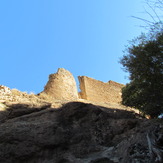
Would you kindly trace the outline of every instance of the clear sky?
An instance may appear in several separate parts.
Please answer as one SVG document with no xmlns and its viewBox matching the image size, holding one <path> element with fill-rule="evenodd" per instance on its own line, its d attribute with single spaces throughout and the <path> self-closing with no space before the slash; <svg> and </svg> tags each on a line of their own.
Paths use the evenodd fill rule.
<svg viewBox="0 0 163 163">
<path fill-rule="evenodd" d="M 16 88 L 22 91 L 31 91 L 38 93 L 42 91 L 48 79 L 49 74 L 56 72 L 58 68 L 64 68 L 70 71 L 75 77 L 84 75 L 90 77 L 106 82 L 110 80 L 125 84 L 128 82 L 127 75 L 122 69 L 122 66 L 118 63 L 119 58 L 123 56 L 123 51 L 128 43 L 128 41 L 139 35 L 143 29 L 139 27 L 142 22 L 130 16 L 141 16 L 144 4 L 142 0 L 0 0 L 0 75 L 0 85 L 4 85 L 12 88 Z"/>
</svg>

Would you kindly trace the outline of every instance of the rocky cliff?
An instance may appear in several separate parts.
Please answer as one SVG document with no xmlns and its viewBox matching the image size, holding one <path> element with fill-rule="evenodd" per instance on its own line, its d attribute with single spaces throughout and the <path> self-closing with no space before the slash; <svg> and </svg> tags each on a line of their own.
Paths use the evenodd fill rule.
<svg viewBox="0 0 163 163">
<path fill-rule="evenodd" d="M 119 104 L 106 103 L 100 102 L 94 102 L 78 99 L 78 97 L 75 83 L 73 78 L 69 78 L 66 74 L 71 77 L 71 74 L 63 69 L 60 69 L 57 74 L 50 75 L 49 81 L 45 87 L 45 92 L 39 95 L 29 94 L 13 89 L 4 86 L 0 86 L 0 163 L 163 163 L 163 120 L 149 120 L 136 113 L 135 109 L 127 108 Z M 112 82 L 113 87 L 119 87 L 118 83 Z M 62 88 L 56 86 L 62 81 Z M 72 93 L 65 93 L 63 92 L 68 90 Z"/>
<path fill-rule="evenodd" d="M 10 104 L 4 102 L 0 104 L 3 109 L 0 113 L 0 162 L 5 163 L 82 163 L 152 163 L 156 162 L 161 163 L 163 158 L 162 156 L 163 134 L 163 130 L 162 121 L 156 121 L 148 120 L 133 112 L 118 109 L 108 108 L 80 102 L 72 102 L 64 104 L 61 108 L 55 108 L 50 105 L 35 105 L 14 103 Z"/>
</svg>

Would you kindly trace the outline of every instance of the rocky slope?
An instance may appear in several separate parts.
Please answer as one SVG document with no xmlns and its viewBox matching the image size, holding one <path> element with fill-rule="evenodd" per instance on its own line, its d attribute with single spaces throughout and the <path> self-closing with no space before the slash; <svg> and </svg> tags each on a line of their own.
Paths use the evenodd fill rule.
<svg viewBox="0 0 163 163">
<path fill-rule="evenodd" d="M 125 110 L 110 109 L 90 104 L 87 104 L 79 102 L 66 103 L 63 107 L 57 109 L 51 108 L 47 105 L 37 108 L 32 108 L 27 105 L 19 104 L 10 106 L 6 111 L 0 111 L 1 118 L 0 129 L 0 162 L 7 163 L 18 162 L 32 163 L 36 162 L 43 163 L 47 162 L 66 163 L 110 163 L 133 163 L 138 162 L 146 163 L 151 161 L 156 162 L 162 159 L 161 147 L 163 139 L 162 135 L 163 129 L 160 122 L 152 122 L 149 120 L 144 119 L 132 112 L 124 111 Z M 151 140 L 153 143 L 150 150 L 150 144 Z"/>
<path fill-rule="evenodd" d="M 149 120 L 142 117 L 134 112 L 112 108 L 81 102 L 59 102 L 51 103 L 41 99 L 36 96 L 29 98 L 27 94 L 22 97 L 29 99 L 24 101 L 19 99 L 17 102 L 12 101 L 2 100 L 0 104 L 1 111 L 0 112 L 0 162 L 5 163 L 83 163 L 156 163 L 154 162 L 161 163 L 163 160 L 163 127 L 162 120 Z"/>
</svg>

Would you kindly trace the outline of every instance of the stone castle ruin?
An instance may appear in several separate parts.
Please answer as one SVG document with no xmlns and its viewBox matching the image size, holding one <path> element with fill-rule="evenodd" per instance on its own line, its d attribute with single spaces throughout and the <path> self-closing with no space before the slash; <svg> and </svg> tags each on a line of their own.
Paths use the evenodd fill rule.
<svg viewBox="0 0 163 163">
<path fill-rule="evenodd" d="M 44 91 L 40 94 L 45 94 L 51 97 L 52 98 L 59 100 L 72 100 L 83 99 L 95 102 L 114 103 L 120 103 L 122 99 L 121 98 L 121 93 L 122 87 L 125 85 L 117 83 L 113 81 L 110 81 L 106 83 L 84 76 L 80 76 L 78 77 L 80 85 L 80 90 L 82 91 L 78 93 L 77 88 L 77 86 L 74 78 L 72 74 L 68 71 L 62 68 L 59 68 L 57 72 L 57 73 L 49 75 L 49 80 L 44 88 Z"/>
<path fill-rule="evenodd" d="M 124 85 L 117 83 L 113 81 L 110 81 L 106 83 L 84 76 L 79 76 L 78 79 L 79 79 L 81 92 L 80 91 L 79 96 L 83 99 L 85 99 L 91 101 L 97 102 L 112 103 L 120 103 L 122 101 L 121 96 L 121 92 L 122 88 Z"/>
<path fill-rule="evenodd" d="M 77 86 L 74 78 L 72 74 L 68 71 L 62 68 L 59 68 L 57 72 L 57 73 L 49 75 L 49 80 L 44 88 L 43 94 L 44 93 L 54 98 L 54 99 L 63 100 L 76 100 L 78 99 L 78 95 Z"/>
</svg>

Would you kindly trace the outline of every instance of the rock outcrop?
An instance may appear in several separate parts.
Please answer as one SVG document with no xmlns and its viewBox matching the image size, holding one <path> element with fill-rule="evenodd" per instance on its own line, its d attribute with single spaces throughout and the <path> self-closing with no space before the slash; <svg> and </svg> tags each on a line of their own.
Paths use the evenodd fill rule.
<svg viewBox="0 0 163 163">
<path fill-rule="evenodd" d="M 12 162 L 20 163 L 24 162 L 29 163 L 96 163 L 161 163 L 162 161 L 163 132 L 162 123 L 158 121 L 153 122 L 149 120 L 144 119 L 135 113 L 121 110 L 107 108 L 79 102 L 65 104 L 63 107 L 56 109 L 46 106 L 39 108 L 30 108 L 26 105 L 14 105 L 9 107 L 6 111 L 0 112 L 1 121 L 0 122 L 0 162 L 5 163 L 14 163 Z"/>
<path fill-rule="evenodd" d="M 41 94 L 46 96 L 30 94 L 13 89 L 4 86 L 0 86 L 0 163 L 73 163 L 163 163 L 163 120 L 148 120 L 128 108 L 123 107 L 117 103 L 113 104 L 103 103 L 101 99 L 98 99 L 101 103 L 97 102 L 90 103 L 86 100 L 78 100 L 84 102 L 70 102 L 78 98 L 78 95 L 75 81 L 71 73 L 64 69 L 59 69 L 57 73 L 49 76 L 49 80 L 44 90 Z M 107 85 L 116 92 L 120 91 L 121 84 L 110 81 Z M 89 83 L 89 87 L 85 89 L 91 88 L 98 93 L 98 89 Z M 98 94 L 93 96 L 87 92 L 87 97 L 90 96 L 98 98 Z M 83 86 L 83 91 L 85 88 L 88 84 Z"/>
<path fill-rule="evenodd" d="M 10 88 L 6 87 L 7 86 L 0 85 L 0 95 L 1 99 L 0 97 L 1 101 L 4 97 L 5 100 L 5 96 L 7 99 L 7 95 L 9 97 L 12 93 Z"/>
<path fill-rule="evenodd" d="M 45 94 L 53 98 L 53 99 L 64 100 L 77 100 L 78 98 L 78 93 L 76 83 L 74 78 L 72 74 L 68 71 L 62 68 L 59 68 L 57 73 L 49 75 L 49 80 L 46 85 L 43 92 L 40 94 Z"/>
<path fill-rule="evenodd" d="M 0 108 L 2 109 L 2 107 L 3 103 L 8 104 L 10 103 L 11 105 L 14 104 L 27 104 L 32 106 L 36 105 L 39 106 L 39 105 L 41 106 L 47 103 L 48 103 L 48 102 L 40 98 L 36 95 L 32 93 L 29 94 L 25 92 L 22 92 L 16 89 L 11 89 L 5 86 L 1 85 L 0 86 L 0 104 L 1 104 Z"/>
</svg>

